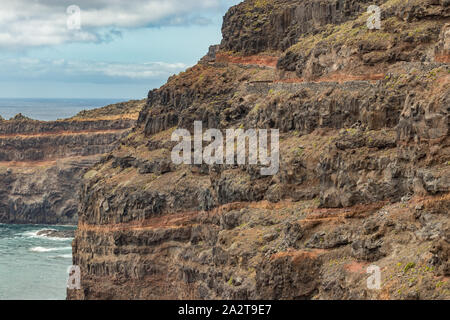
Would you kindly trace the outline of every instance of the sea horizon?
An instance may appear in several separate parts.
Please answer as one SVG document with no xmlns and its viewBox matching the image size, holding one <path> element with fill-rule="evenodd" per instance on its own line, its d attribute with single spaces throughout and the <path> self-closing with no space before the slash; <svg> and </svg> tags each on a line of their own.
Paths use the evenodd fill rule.
<svg viewBox="0 0 450 320">
<path fill-rule="evenodd" d="M 44 121 L 53 121 L 72 117 L 81 111 L 86 110 L 90 110 L 121 102 L 125 102 L 131 100 L 137 100 L 140 98 L 125 98 L 121 99 L 101 98 L 0 98 L 0 116 L 6 120 L 8 120 L 20 113 L 25 116 L 35 120 Z"/>
</svg>

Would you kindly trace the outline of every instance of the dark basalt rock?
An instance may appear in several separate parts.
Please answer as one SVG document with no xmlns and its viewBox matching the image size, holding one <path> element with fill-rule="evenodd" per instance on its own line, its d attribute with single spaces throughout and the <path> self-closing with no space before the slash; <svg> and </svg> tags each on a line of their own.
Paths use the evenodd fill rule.
<svg viewBox="0 0 450 320">
<path fill-rule="evenodd" d="M 373 262 L 379 260 L 384 254 L 381 249 L 383 244 L 382 240 L 368 239 L 356 240 L 358 241 L 353 242 L 352 247 L 352 256 L 360 260 Z"/>
<path fill-rule="evenodd" d="M 259 3 L 256 1 L 246 1 L 230 9 L 225 16 L 222 29 L 223 37 L 221 50 L 239 52 L 248 55 L 255 54 L 265 51 L 279 50 L 283 51 L 295 44 L 301 35 L 319 33 L 328 24 L 339 24 L 347 21 L 363 11 L 369 0 L 341 0 L 337 1 L 325 0 L 318 1 L 314 0 L 301 1 L 291 0 L 276 0 Z"/>
<path fill-rule="evenodd" d="M 56 238 L 74 238 L 75 234 L 75 231 L 73 230 L 57 230 L 49 229 L 47 230 L 42 230 L 37 233 L 38 236 L 42 236 Z"/>
</svg>

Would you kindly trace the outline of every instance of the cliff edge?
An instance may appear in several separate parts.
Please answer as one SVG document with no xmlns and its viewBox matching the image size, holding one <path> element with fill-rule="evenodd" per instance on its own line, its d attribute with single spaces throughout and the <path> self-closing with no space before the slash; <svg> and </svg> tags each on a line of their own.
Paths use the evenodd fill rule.
<svg viewBox="0 0 450 320">
<path fill-rule="evenodd" d="M 9 120 L 0 119 L 0 223 L 39 224 L 76 224 L 78 219 L 78 191 L 83 174 L 86 170 L 100 160 L 102 156 L 112 151 L 119 140 L 127 135 L 135 124 L 140 110 L 143 106 L 143 101 L 131 101 L 126 103 L 120 103 L 93 110 L 81 112 L 73 118 L 55 121 L 38 121 L 30 119 L 20 114 Z"/>
</svg>

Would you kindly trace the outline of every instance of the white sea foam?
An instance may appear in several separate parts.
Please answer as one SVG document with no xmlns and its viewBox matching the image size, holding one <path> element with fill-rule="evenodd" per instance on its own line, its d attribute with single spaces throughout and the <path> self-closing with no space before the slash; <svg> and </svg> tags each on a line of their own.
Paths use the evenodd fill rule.
<svg viewBox="0 0 450 320">
<path fill-rule="evenodd" d="M 25 237 L 29 237 L 33 238 L 38 237 L 37 233 L 41 230 L 37 230 L 39 231 L 29 231 L 18 234 Z"/>
<path fill-rule="evenodd" d="M 30 251 L 35 252 L 48 252 L 57 251 L 70 250 L 73 248 L 71 247 L 67 247 L 51 248 L 37 247 L 33 247 L 35 248 L 31 248 Z"/>
<path fill-rule="evenodd" d="M 51 256 L 48 258 L 53 258 L 53 259 L 57 258 L 61 258 L 68 259 L 72 258 L 72 254 L 63 254 L 61 255 Z"/>
<path fill-rule="evenodd" d="M 56 229 L 51 229 L 45 228 L 47 229 L 42 229 L 34 231 L 30 231 L 22 233 L 19 235 L 29 238 L 35 238 L 51 240 L 58 241 L 66 241 L 74 239 L 72 238 L 64 238 L 54 237 L 50 237 L 43 235 L 38 235 L 39 232 L 44 231 L 50 230 L 54 230 Z"/>
</svg>

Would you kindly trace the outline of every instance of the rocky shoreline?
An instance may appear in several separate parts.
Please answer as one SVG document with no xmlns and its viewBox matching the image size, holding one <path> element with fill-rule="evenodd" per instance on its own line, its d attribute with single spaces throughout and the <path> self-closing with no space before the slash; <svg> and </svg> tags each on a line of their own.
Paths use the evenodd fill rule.
<svg viewBox="0 0 450 320">
<path fill-rule="evenodd" d="M 74 238 L 75 236 L 75 230 L 63 230 L 45 229 L 47 230 L 42 230 L 37 233 L 37 236 L 43 236 L 51 238 Z"/>
</svg>

